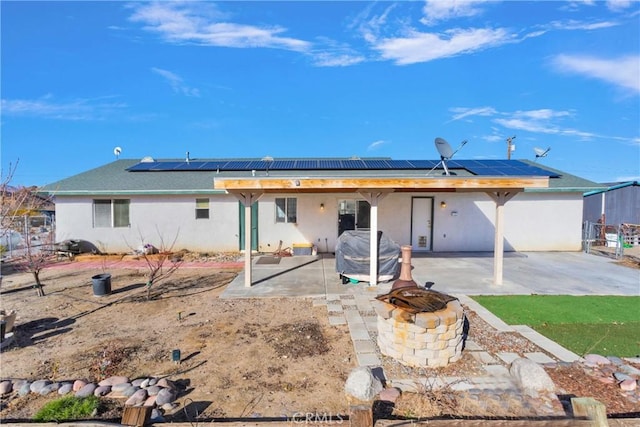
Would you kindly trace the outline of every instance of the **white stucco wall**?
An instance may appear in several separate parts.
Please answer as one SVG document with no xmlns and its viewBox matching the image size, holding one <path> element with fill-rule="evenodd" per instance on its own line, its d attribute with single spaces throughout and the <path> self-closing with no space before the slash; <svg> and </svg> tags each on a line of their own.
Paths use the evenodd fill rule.
<svg viewBox="0 0 640 427">
<path fill-rule="evenodd" d="M 140 196 L 130 197 L 130 227 L 108 228 L 93 228 L 93 198 L 75 197 L 57 197 L 56 202 L 56 242 L 68 239 L 80 239 L 89 241 L 109 252 L 129 252 L 140 245 L 142 240 L 161 248 L 163 238 L 165 247 L 170 246 L 175 238 L 174 250 L 187 249 L 194 251 L 231 251 L 238 250 L 239 233 L 238 218 L 238 202 L 235 197 L 226 195 L 210 196 L 210 219 L 195 219 L 195 196 Z"/>
<path fill-rule="evenodd" d="M 130 198 L 130 228 L 93 228 L 92 198 L 78 197 L 58 197 L 56 201 L 57 241 L 73 238 L 87 240 L 111 252 L 127 252 L 140 245 L 142 235 L 146 242 L 161 246 L 158 229 L 167 246 L 178 236 L 173 250 L 186 249 L 193 251 L 238 251 L 239 233 L 238 199 L 229 195 L 210 196 L 210 218 L 195 220 L 195 196 L 138 196 Z M 487 195 L 480 193 L 392 193 L 382 200 L 379 206 L 379 228 L 400 245 L 411 244 L 411 197 L 433 197 L 433 250 L 437 252 L 450 251 L 493 251 L 495 204 Z M 578 193 L 520 193 L 505 205 L 505 250 L 530 251 L 546 251 L 550 250 L 575 251 L 580 250 L 582 215 L 582 195 Z M 285 248 L 298 243 L 315 244 L 320 252 L 334 252 L 338 232 L 338 201 L 342 199 L 360 199 L 356 194 L 326 194 L 311 194 L 265 195 L 259 201 L 258 250 L 262 252 L 275 252 L 281 239 Z M 276 197 L 297 197 L 297 223 L 275 223 L 275 201 Z M 440 201 L 446 201 L 446 208 L 440 208 Z"/>
</svg>

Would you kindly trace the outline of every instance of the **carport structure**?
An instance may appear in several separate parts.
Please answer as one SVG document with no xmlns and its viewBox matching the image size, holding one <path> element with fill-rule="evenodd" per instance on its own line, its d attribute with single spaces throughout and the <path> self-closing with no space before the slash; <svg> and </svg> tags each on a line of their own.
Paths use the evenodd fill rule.
<svg viewBox="0 0 640 427">
<path fill-rule="evenodd" d="M 471 192 L 487 194 L 495 203 L 494 265 L 493 279 L 494 285 L 501 285 L 503 280 L 504 230 L 504 205 L 520 192 L 531 189 L 543 189 L 549 187 L 549 175 L 515 175 L 495 176 L 464 174 L 467 176 L 425 174 L 421 176 L 408 176 L 388 174 L 383 175 L 372 170 L 362 173 L 357 176 L 313 176 L 297 176 L 293 175 L 281 176 L 270 175 L 256 176 L 254 170 L 251 176 L 233 176 L 215 177 L 214 188 L 234 195 L 244 206 L 245 218 L 250 218 L 252 205 L 266 193 L 287 194 L 312 193 L 353 193 L 359 195 L 370 204 L 370 286 L 377 285 L 378 270 L 377 259 L 378 209 L 386 196 L 394 192 L 454 193 Z M 252 257 L 251 253 L 252 241 L 250 221 L 245 221 L 245 276 L 245 286 L 249 288 L 252 284 Z"/>
</svg>

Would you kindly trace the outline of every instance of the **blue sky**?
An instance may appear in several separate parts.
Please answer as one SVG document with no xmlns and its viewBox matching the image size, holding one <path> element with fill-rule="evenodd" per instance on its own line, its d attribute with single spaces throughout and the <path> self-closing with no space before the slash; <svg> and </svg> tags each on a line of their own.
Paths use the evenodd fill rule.
<svg viewBox="0 0 640 427">
<path fill-rule="evenodd" d="M 147 2 L 93 1 L 1 2 L 1 125 L 3 174 L 18 161 L 12 184 L 44 185 L 115 160 L 114 147 L 122 147 L 121 158 L 182 158 L 188 150 L 192 158 L 243 157 L 391 157 L 395 159 L 437 159 L 434 137 L 445 137 L 455 149 L 464 140 L 469 141 L 455 156 L 459 159 L 506 159 L 508 137 L 516 136 L 512 159 L 535 159 L 534 147 L 552 149 L 540 163 L 599 182 L 640 179 L 640 1 L 611 1 L 435 1 L 369 2 L 365 1 Z"/>
</svg>

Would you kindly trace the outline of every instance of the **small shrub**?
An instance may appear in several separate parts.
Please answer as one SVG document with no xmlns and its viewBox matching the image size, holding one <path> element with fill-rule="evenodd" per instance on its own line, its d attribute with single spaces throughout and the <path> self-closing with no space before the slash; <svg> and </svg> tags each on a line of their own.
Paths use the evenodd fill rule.
<svg viewBox="0 0 640 427">
<path fill-rule="evenodd" d="M 52 401 L 44 405 L 42 409 L 35 414 L 34 421 L 43 422 L 57 422 L 68 421 L 87 418 L 95 414 L 99 407 L 100 403 L 99 397 L 91 396 L 83 398 L 79 398 L 72 396 L 68 396 Z"/>
</svg>

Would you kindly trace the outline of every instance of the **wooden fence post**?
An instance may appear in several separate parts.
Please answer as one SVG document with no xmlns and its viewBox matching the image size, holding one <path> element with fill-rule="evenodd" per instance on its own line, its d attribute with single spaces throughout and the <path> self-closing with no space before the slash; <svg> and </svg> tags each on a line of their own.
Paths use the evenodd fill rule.
<svg viewBox="0 0 640 427">
<path fill-rule="evenodd" d="M 571 402 L 574 418 L 579 417 L 584 417 L 593 421 L 593 427 L 609 427 L 606 414 L 606 408 L 604 404 L 590 397 L 584 397 L 582 398 L 571 398 Z"/>
<path fill-rule="evenodd" d="M 373 420 L 372 405 L 351 405 L 349 409 L 349 418 L 351 427 L 373 427 Z"/>
</svg>

